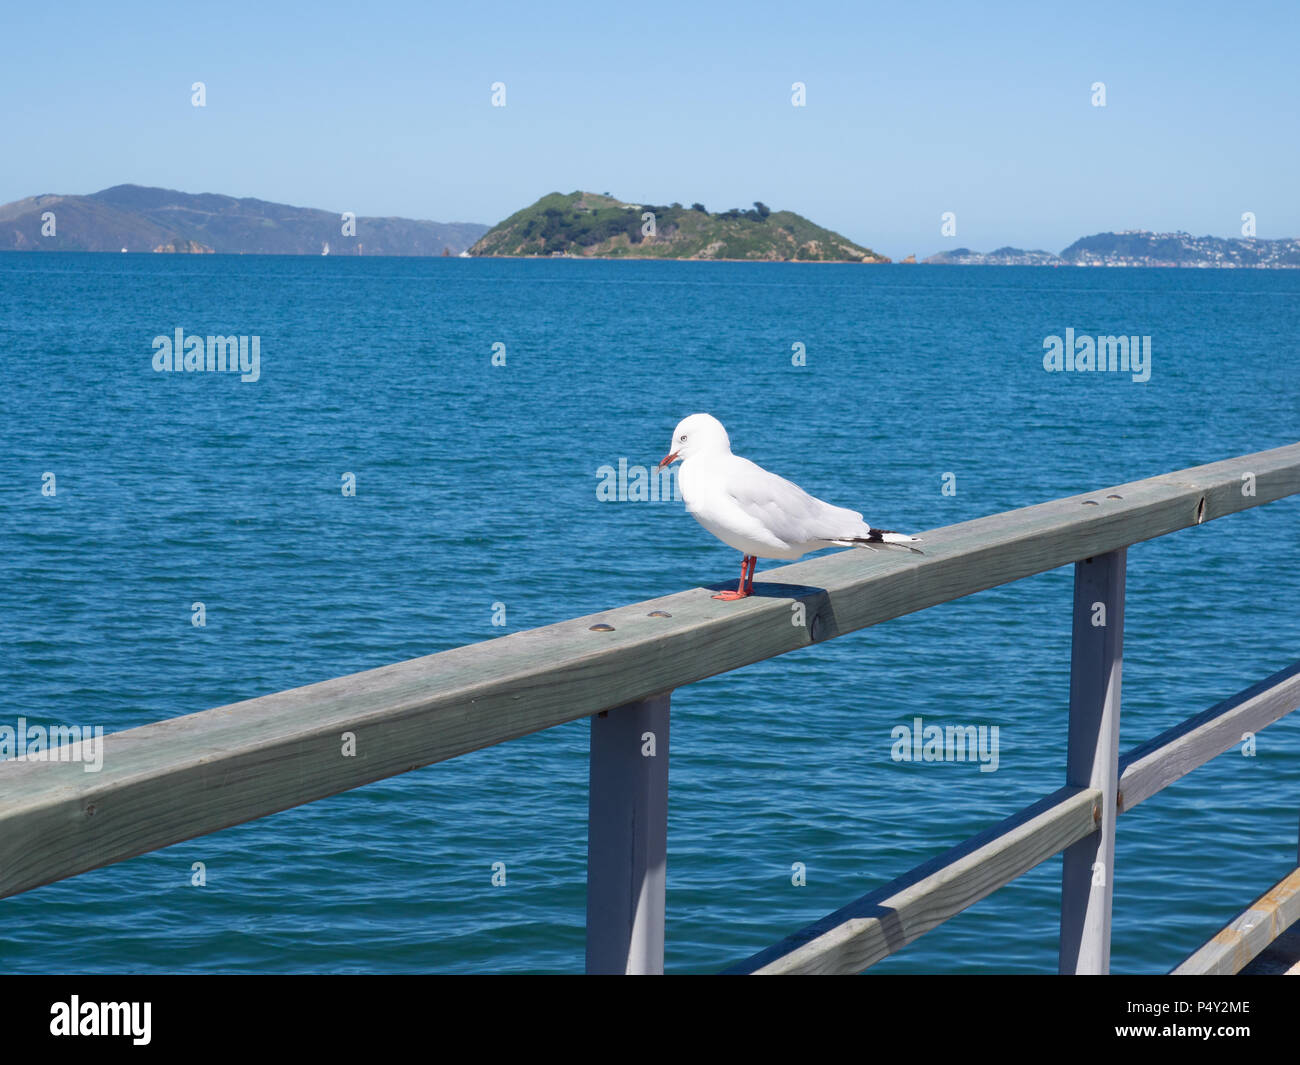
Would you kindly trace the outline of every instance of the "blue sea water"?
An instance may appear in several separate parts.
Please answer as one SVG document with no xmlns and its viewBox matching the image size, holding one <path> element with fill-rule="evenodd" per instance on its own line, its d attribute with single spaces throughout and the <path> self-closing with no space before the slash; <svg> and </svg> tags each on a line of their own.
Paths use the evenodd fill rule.
<svg viewBox="0 0 1300 1065">
<path fill-rule="evenodd" d="M 737 576 L 740 561 L 673 502 L 601 502 L 599 467 L 656 463 L 681 416 L 708 409 L 728 426 L 735 450 L 886 527 L 913 532 L 1296 441 L 1300 436 L 1300 272 L 42 254 L 0 254 L 0 722 L 79 723 L 116 731 Z M 1072 570 L 1067 567 L 680 689 L 673 700 L 666 968 L 713 972 L 745 957 L 1021 808 L 1064 783 Z M 0 901 L 0 972 L 577 972 L 583 968 L 588 724 L 579 721 Z M 1126 749 L 1300 658 L 1300 501 L 1291 498 L 1129 549 L 1121 750 Z M 1260 733 L 1255 758 L 1230 751 L 1120 819 L 1115 872 L 1113 971 L 1165 972 L 1295 865 L 1300 797 L 1300 713 Z M 1059 856 L 888 959 L 872 972 L 1055 972 L 1058 926 Z M 1066 332 L 1151 336 L 1151 378 L 1044 371 L 1043 339 Z M 260 378 L 153 371 L 153 340 L 175 332 L 260 336 Z M 892 761 L 892 731 L 913 721 L 1000 726 L 999 766 Z M 191 886 L 192 863 L 205 863 L 207 886 Z M 792 886 L 793 863 L 805 863 L 807 886 Z M 204 603 L 206 627 L 192 625 L 192 603 Z"/>
</svg>

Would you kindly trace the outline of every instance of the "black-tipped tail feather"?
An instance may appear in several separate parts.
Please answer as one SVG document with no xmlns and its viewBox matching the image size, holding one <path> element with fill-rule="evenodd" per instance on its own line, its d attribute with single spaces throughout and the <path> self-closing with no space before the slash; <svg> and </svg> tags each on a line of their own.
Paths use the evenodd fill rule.
<svg viewBox="0 0 1300 1065">
<path fill-rule="evenodd" d="M 923 553 L 920 549 L 909 545 L 922 542 L 920 538 L 887 530 L 872 528 L 866 537 L 854 537 L 836 541 L 847 546 L 862 546 L 871 547 L 876 544 L 903 547 L 915 553 Z"/>
</svg>

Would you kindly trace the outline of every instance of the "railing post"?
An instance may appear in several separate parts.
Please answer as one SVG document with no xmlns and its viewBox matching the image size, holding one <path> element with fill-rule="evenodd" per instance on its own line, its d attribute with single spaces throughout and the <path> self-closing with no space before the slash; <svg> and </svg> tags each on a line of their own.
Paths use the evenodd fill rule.
<svg viewBox="0 0 1300 1065">
<path fill-rule="evenodd" d="M 591 718 L 586 972 L 608 974 L 663 974 L 664 949 L 670 697 L 667 693 L 604 712 Z"/>
<path fill-rule="evenodd" d="M 1077 562 L 1075 567 L 1067 770 L 1067 784 L 1098 789 L 1102 795 L 1098 831 L 1071 845 L 1064 851 L 1059 966 L 1060 973 L 1099 974 L 1109 973 L 1118 764 L 1126 559 L 1126 548 Z"/>
</svg>

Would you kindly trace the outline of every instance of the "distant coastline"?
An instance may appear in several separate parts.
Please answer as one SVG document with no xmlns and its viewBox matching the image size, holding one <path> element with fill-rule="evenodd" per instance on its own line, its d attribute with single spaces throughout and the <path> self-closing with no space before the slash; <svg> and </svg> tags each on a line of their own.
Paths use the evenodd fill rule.
<svg viewBox="0 0 1300 1065">
<path fill-rule="evenodd" d="M 147 252 L 169 254 L 245 254 L 586 259 L 612 261 L 802 262 L 888 264 L 894 260 L 790 211 L 775 211 L 758 201 L 752 208 L 710 212 L 701 203 L 657 205 L 624 202 L 602 192 L 551 193 L 491 227 L 480 223 L 447 223 L 391 217 L 371 217 L 212 194 L 195 194 L 135 185 L 120 185 L 88 195 L 38 195 L 0 206 L 0 251 Z M 899 265 L 1147 267 L 1254 269 L 1300 269 L 1300 238 L 1217 237 L 1129 230 L 1094 234 L 1075 241 L 1059 253 L 1005 246 L 986 253 L 963 247 L 940 251 L 922 259 L 910 254 Z"/>
</svg>

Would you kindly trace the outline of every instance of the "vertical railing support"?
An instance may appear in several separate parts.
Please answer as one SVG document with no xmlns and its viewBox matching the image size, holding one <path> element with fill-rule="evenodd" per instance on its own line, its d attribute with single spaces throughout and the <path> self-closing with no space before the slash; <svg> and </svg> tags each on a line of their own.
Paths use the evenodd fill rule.
<svg viewBox="0 0 1300 1065">
<path fill-rule="evenodd" d="M 1097 832 L 1069 846 L 1064 853 L 1062 888 L 1059 969 L 1060 973 L 1101 974 L 1109 972 L 1114 863 L 1126 561 L 1126 548 L 1075 563 L 1067 768 L 1067 784 L 1098 789 L 1102 795 Z"/>
<path fill-rule="evenodd" d="M 588 974 L 663 974 L 664 960 L 670 698 L 665 694 L 601 713 L 591 718 L 586 967 Z"/>
</svg>

